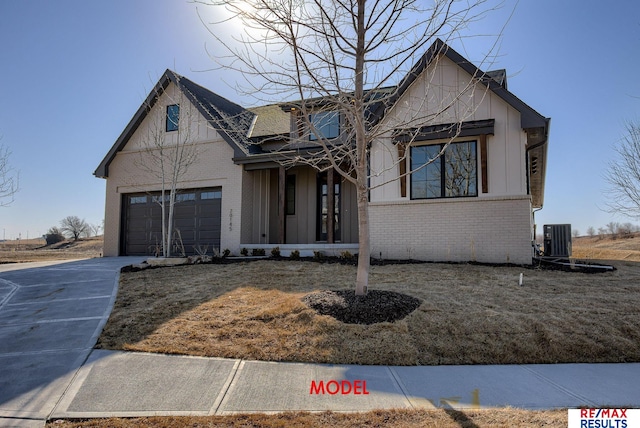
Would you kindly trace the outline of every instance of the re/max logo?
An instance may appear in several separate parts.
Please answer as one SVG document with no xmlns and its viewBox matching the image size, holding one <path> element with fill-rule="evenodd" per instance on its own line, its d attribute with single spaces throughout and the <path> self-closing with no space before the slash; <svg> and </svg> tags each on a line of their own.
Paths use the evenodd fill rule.
<svg viewBox="0 0 640 428">
<path fill-rule="evenodd" d="M 580 417 L 592 419 L 597 418 L 627 418 L 627 409 L 580 409 Z"/>
<path fill-rule="evenodd" d="M 623 428 L 640 427 L 640 409 L 626 409 L 604 408 L 600 409 L 594 408 L 584 408 L 580 409 L 568 409 L 568 428 Z"/>
<path fill-rule="evenodd" d="M 318 381 L 312 380 L 310 388 L 310 395 L 314 395 L 325 394 L 334 395 L 338 394 L 345 395 L 351 394 L 356 395 L 369 395 L 367 389 L 365 380 L 352 380 L 354 381 L 344 380 L 340 381 L 332 380 L 326 382 L 322 380 Z"/>
</svg>

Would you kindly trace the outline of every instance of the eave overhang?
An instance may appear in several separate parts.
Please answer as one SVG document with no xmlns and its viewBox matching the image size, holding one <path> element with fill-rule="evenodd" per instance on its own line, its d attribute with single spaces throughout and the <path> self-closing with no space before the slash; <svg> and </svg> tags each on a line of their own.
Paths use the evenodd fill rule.
<svg viewBox="0 0 640 428">
<path fill-rule="evenodd" d="M 526 152 L 527 150 L 527 169 L 529 188 L 532 201 L 532 207 L 538 209 L 542 208 L 544 204 L 544 197 L 546 176 L 548 143 L 549 133 L 550 119 L 546 119 L 546 123 L 544 127 L 525 128 L 527 139 Z"/>
<path fill-rule="evenodd" d="M 495 119 L 487 119 L 485 120 L 468 121 L 444 124 L 426 126 L 418 128 L 404 129 L 399 129 L 394 132 L 392 139 L 394 144 L 409 144 L 415 142 L 457 138 L 484 135 L 494 135 Z"/>
<path fill-rule="evenodd" d="M 311 161 L 318 156 L 325 156 L 324 151 L 320 148 L 303 148 L 299 149 L 273 152 L 247 155 L 233 158 L 233 162 L 238 165 L 243 165 L 245 170 L 252 170 L 276 168 L 283 165 L 293 166 L 297 164 L 304 164 Z"/>
</svg>

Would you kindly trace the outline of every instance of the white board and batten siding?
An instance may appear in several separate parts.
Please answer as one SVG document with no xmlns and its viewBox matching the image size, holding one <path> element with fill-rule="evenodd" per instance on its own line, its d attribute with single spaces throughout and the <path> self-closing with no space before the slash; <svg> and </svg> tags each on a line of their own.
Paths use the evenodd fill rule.
<svg viewBox="0 0 640 428">
<path fill-rule="evenodd" d="M 370 210 L 372 253 L 375 257 L 380 253 L 386 258 L 435 260 L 442 261 L 477 261 L 497 263 L 531 263 L 532 216 L 530 198 L 527 194 L 526 163 L 526 135 L 521 126 L 519 112 L 483 85 L 470 85 L 471 76 L 444 55 L 426 70 L 407 90 L 385 118 L 383 124 L 388 130 L 385 138 L 381 138 L 372 144 L 371 159 L 372 186 Z M 391 140 L 391 130 L 484 119 L 495 119 L 494 135 L 487 135 L 487 169 L 488 191 L 483 193 L 481 174 L 481 154 L 479 140 L 477 148 L 478 196 L 465 198 L 410 200 L 410 176 L 406 181 L 406 196 L 401 196 L 397 148 Z M 414 143 L 414 145 L 444 143 L 448 140 Z M 475 137 L 464 137 L 453 141 L 472 141 Z"/>
</svg>

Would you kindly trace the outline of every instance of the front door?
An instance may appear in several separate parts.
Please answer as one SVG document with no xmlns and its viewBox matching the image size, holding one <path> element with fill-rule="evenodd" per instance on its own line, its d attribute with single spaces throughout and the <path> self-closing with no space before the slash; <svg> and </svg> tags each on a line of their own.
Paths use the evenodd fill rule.
<svg viewBox="0 0 640 428">
<path fill-rule="evenodd" d="M 328 230 L 330 210 L 329 203 L 330 199 L 327 172 L 318 173 L 318 210 L 316 218 L 317 220 L 317 241 L 328 241 Z M 334 235 L 334 242 L 340 241 L 340 226 L 341 186 L 339 176 L 335 175 L 338 177 L 334 177 L 333 193 L 333 213 Z"/>
</svg>

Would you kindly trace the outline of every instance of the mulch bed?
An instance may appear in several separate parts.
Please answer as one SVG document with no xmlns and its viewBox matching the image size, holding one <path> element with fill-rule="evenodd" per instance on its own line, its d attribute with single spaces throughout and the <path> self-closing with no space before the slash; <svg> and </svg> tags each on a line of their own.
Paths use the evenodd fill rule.
<svg viewBox="0 0 640 428">
<path fill-rule="evenodd" d="M 326 290 L 308 294 L 302 298 L 303 303 L 322 315 L 329 315 L 342 322 L 350 324 L 363 324 L 367 325 L 384 322 L 393 322 L 404 318 L 420 306 L 421 300 L 408 295 L 391 291 L 377 290 L 370 290 L 365 296 L 356 296 L 354 290 L 340 290 L 334 291 Z"/>
</svg>

